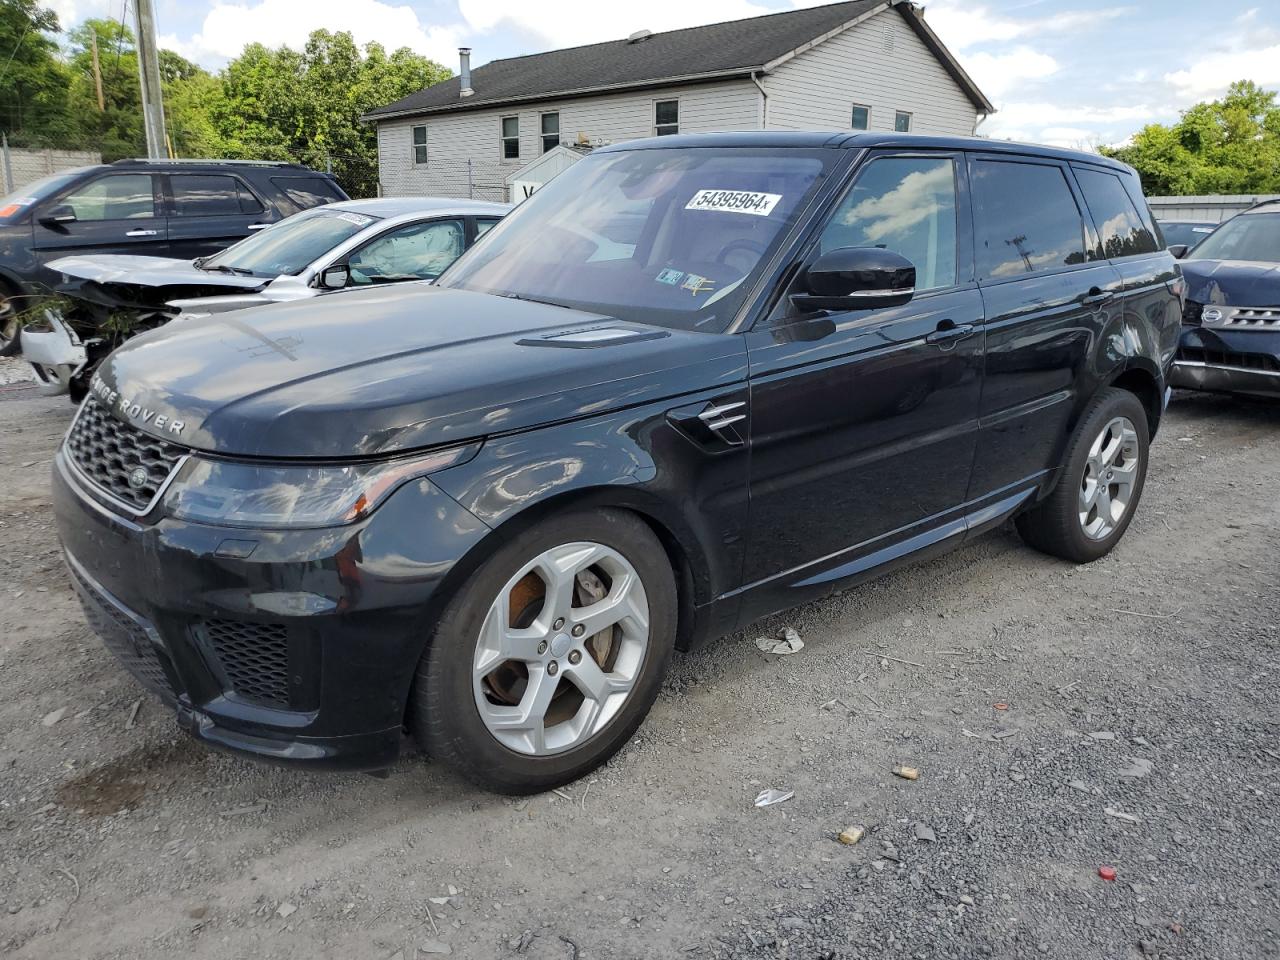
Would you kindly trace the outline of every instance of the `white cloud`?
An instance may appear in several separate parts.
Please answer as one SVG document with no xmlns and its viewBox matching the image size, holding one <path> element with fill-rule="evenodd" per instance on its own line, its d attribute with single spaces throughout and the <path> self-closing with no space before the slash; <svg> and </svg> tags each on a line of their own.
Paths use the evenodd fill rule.
<svg viewBox="0 0 1280 960">
<path fill-rule="evenodd" d="M 215 66 L 238 55 L 249 41 L 258 40 L 272 47 L 283 45 L 301 49 L 312 31 L 319 28 L 351 32 L 356 43 L 379 42 L 390 51 L 405 45 L 454 69 L 461 25 L 423 26 L 412 7 L 371 0 L 262 0 L 256 3 L 216 3 L 205 17 L 200 31 L 185 41 L 171 34 L 159 37 L 160 45 L 206 65 Z"/>
<path fill-rule="evenodd" d="M 123 0 L 44 0 L 38 5 L 51 9 L 57 14 L 61 28 L 65 30 L 90 17 L 110 17 L 118 19 L 121 13 Z"/>
<path fill-rule="evenodd" d="M 1273 87 L 1280 82 L 1280 44 L 1259 49 L 1223 51 L 1196 57 L 1188 68 L 1165 74 L 1164 80 L 1176 90 L 1180 98 L 1188 102 L 1217 97 L 1225 92 L 1230 82 L 1242 79 L 1250 79 L 1262 86 Z"/>
<path fill-rule="evenodd" d="M 774 11 L 746 0 L 703 0 L 695 4 L 684 0 L 650 0 L 642 4 L 600 2 L 596 0 L 542 0 L 536 3 L 513 3 L 509 0 L 459 0 L 459 8 L 469 27 L 475 32 L 486 33 L 504 25 L 539 38 L 546 48 L 564 47 L 625 38 L 637 30 L 646 29 L 656 32 L 760 15 Z"/>
<path fill-rule="evenodd" d="M 1111 9 L 1061 13 L 1045 17 L 1019 19 L 995 13 L 987 6 L 954 0 L 938 0 L 927 7 L 926 18 L 939 37 L 954 51 L 961 51 L 984 44 L 1006 42 L 1032 36 L 1043 38 L 1048 35 L 1094 28 L 1103 20 L 1113 19 L 1131 13 L 1133 8 L 1117 7 Z"/>
<path fill-rule="evenodd" d="M 979 87 L 999 106 L 1001 98 L 1010 93 L 1018 91 L 1026 82 L 1044 79 L 1059 71 L 1059 63 L 1052 57 L 1026 46 L 1019 46 L 1007 52 L 999 53 L 979 52 L 970 54 L 964 58 L 964 66 Z"/>
<path fill-rule="evenodd" d="M 1025 141 L 1071 147 L 1114 142 L 1116 127 L 1141 125 L 1152 121 L 1169 119 L 1176 115 L 1176 107 L 1171 104 L 1146 103 L 1110 106 L 1069 105 L 1040 102 L 1021 102 L 1011 104 L 990 118 L 981 128 L 982 134 L 995 138 Z"/>
</svg>

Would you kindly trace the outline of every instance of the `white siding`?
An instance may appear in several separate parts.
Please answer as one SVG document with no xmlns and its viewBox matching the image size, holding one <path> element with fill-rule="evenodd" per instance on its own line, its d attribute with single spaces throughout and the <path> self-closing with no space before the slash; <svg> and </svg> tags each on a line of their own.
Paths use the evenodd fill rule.
<svg viewBox="0 0 1280 960">
<path fill-rule="evenodd" d="M 681 133 L 759 129 L 760 91 L 748 80 L 589 97 L 463 113 L 382 121 L 378 126 L 380 182 L 384 196 L 421 194 L 464 197 L 468 195 L 467 159 L 471 159 L 471 186 L 476 199 L 505 200 L 504 179 L 541 153 L 540 113 L 558 111 L 561 141 L 575 143 L 581 134 L 591 141 L 608 143 L 653 136 L 654 101 L 679 99 L 679 129 Z M 502 116 L 519 116 L 520 159 L 502 159 L 499 131 Z M 428 164 L 414 165 L 411 127 L 427 125 Z"/>
<path fill-rule="evenodd" d="M 897 110 L 913 114 L 911 132 L 950 135 L 972 135 L 978 112 L 968 97 L 898 13 L 888 9 L 784 63 L 762 80 L 768 93 L 768 125 L 769 129 L 822 130 L 850 130 L 852 105 L 871 107 L 869 130 L 892 131 Z"/>
</svg>

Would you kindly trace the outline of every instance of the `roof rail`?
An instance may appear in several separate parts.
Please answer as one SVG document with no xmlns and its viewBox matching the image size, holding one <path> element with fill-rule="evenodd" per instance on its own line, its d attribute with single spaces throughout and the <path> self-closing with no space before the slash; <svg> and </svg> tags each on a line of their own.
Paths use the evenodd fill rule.
<svg viewBox="0 0 1280 960">
<path fill-rule="evenodd" d="M 278 167 L 292 167 L 305 169 L 304 165 L 290 161 L 242 160 L 225 158 L 205 159 L 186 158 L 180 159 L 152 158 L 126 158 L 114 161 L 111 165 L 135 165 L 158 164 L 191 165 L 224 165 Z"/>
</svg>

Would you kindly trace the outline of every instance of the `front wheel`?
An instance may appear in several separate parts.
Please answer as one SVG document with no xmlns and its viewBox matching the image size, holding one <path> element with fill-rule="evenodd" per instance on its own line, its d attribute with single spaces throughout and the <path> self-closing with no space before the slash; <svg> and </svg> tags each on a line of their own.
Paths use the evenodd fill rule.
<svg viewBox="0 0 1280 960">
<path fill-rule="evenodd" d="M 578 778 L 613 755 L 642 722 L 658 693 L 674 647 L 677 601 L 674 576 L 661 542 L 639 518 L 623 511 L 601 510 L 555 516 L 520 533 L 483 563 L 449 603 L 418 669 L 411 697 L 410 724 L 424 750 L 486 788 L 517 794 L 543 791 Z"/>
<path fill-rule="evenodd" d="M 1134 516 L 1143 488 L 1148 462 L 1149 430 L 1145 408 L 1134 394 L 1115 388 L 1102 390 L 1087 406 L 1069 445 L 1063 473 L 1050 496 L 1017 519 L 1017 528 L 1025 541 L 1041 551 L 1076 562 L 1089 562 L 1108 554 L 1120 540 Z"/>
<path fill-rule="evenodd" d="M 19 350 L 20 341 L 21 322 L 19 318 L 18 301 L 12 290 L 0 280 L 0 357 L 13 355 Z"/>
</svg>

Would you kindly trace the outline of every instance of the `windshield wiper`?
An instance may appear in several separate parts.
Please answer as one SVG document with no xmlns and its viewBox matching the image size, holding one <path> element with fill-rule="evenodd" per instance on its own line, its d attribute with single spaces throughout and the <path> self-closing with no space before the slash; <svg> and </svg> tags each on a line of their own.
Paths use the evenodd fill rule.
<svg viewBox="0 0 1280 960">
<path fill-rule="evenodd" d="M 199 268 L 212 272 L 243 276 L 254 276 L 253 272 L 247 269 L 242 268 L 238 268 L 223 264 L 219 264 L 211 267 L 200 265 Z"/>
</svg>

